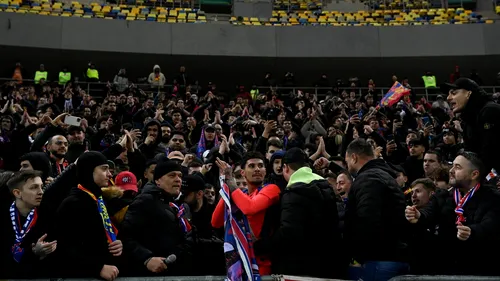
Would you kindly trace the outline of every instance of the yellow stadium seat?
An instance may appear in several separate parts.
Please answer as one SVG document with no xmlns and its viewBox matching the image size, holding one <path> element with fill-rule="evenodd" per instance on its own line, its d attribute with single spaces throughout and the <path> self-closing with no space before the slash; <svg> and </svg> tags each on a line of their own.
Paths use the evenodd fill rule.
<svg viewBox="0 0 500 281">
<path fill-rule="evenodd" d="M 493 24 L 494 22 L 494 21 L 490 19 L 491 20 L 486 20 L 485 23 L 488 24 Z"/>
<path fill-rule="evenodd" d="M 84 15 L 83 18 L 88 18 L 89 19 L 93 17 L 90 15 Z"/>
<path fill-rule="evenodd" d="M 257 17 L 251 17 L 250 20 L 250 22 L 258 22 L 259 21 Z"/>
<path fill-rule="evenodd" d="M 177 10 L 170 10 L 169 12 L 169 16 L 172 17 L 177 17 L 178 13 L 177 14 Z"/>
<path fill-rule="evenodd" d="M 95 12 L 100 12 L 101 10 L 101 6 L 96 5 L 94 6 L 93 6 L 92 10 L 95 14 Z"/>
<path fill-rule="evenodd" d="M 176 23 L 177 22 L 176 18 L 168 18 L 168 21 L 166 22 L 171 23 Z"/>
<path fill-rule="evenodd" d="M 66 12 L 60 15 L 63 17 L 69 17 L 72 15 L 70 13 L 66 13 Z"/>
<path fill-rule="evenodd" d="M 201 22 L 206 22 L 206 16 L 199 16 L 197 20 Z"/>
<path fill-rule="evenodd" d="M 127 16 L 126 19 L 128 21 L 134 21 L 135 20 L 135 16 Z"/>
</svg>

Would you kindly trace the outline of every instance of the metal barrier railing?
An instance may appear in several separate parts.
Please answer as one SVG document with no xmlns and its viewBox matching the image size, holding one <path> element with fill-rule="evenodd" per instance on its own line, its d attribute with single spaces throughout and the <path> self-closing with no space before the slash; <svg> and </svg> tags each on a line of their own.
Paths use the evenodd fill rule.
<svg viewBox="0 0 500 281">
<path fill-rule="evenodd" d="M 388 281 L 498 281 L 500 277 L 484 276 L 469 276 L 447 275 L 404 275 L 402 276 L 398 276 L 391 279 Z M 166 276 L 164 277 L 120 277 L 115 280 L 117 281 L 221 281 L 225 280 L 225 276 Z M 305 277 L 281 275 L 274 275 L 270 276 L 262 276 L 261 281 L 305 281 L 303 280 L 312 281 L 343 281 L 341 280 L 326 279 Z M 76 279 L 67 278 L 69 279 L 57 278 L 58 281 L 100 281 L 97 279 L 86 278 Z M 31 281 L 54 281 L 55 279 L 28 279 Z M 29 281 L 22 279 L 13 279 L 8 281 Z"/>
<path fill-rule="evenodd" d="M 388 281 L 498 281 L 500 278 L 492 276 L 475 276 L 455 275 L 434 275 L 436 276 L 428 275 L 421 275 L 423 276 L 415 275 L 404 275 L 402 276 L 398 276 L 391 279 Z"/>
<path fill-rule="evenodd" d="M 300 86 L 287 87 L 283 86 L 257 86 L 257 89 L 262 92 L 275 91 L 283 93 L 286 92 L 296 95 L 298 91 L 306 92 L 317 95 L 319 97 L 324 97 L 328 91 L 332 91 L 334 88 L 339 90 L 340 92 L 345 91 L 348 93 L 355 91 L 358 98 L 369 93 L 369 87 L 322 87 Z M 93 82 L 75 81 L 73 83 L 78 85 L 88 93 L 95 97 L 103 97 L 107 94 L 104 93 L 107 83 L 108 82 Z M 167 84 L 162 86 L 152 86 L 151 84 L 141 83 L 130 83 L 128 87 L 136 87 L 138 90 L 143 91 L 147 94 L 155 94 L 169 91 L 174 85 Z M 442 93 L 439 88 L 411 87 L 411 90 L 415 93 L 418 98 L 424 97 L 428 100 L 431 100 L 438 95 L 442 95 L 446 97 L 447 93 Z M 387 93 L 390 87 L 376 87 L 374 90 L 377 96 L 381 98 Z M 491 95 L 500 90 L 500 86 L 483 86 L 482 88 L 489 94 Z M 34 80 L 30 79 L 23 79 L 22 86 L 27 86 L 34 85 Z M 11 82 L 16 82 L 9 78 L 0 78 L 0 83 Z M 50 82 L 49 86 L 53 85 L 54 82 Z M 113 86 L 113 83 L 108 83 L 112 86 Z"/>
<path fill-rule="evenodd" d="M 295 95 L 298 90 L 311 93 L 316 95 L 319 97 L 324 96 L 326 91 L 332 91 L 333 87 L 302 87 L 298 86 L 290 87 L 283 87 L 278 86 L 274 87 L 256 87 L 260 90 L 284 91 L 288 90 Z M 446 98 L 447 93 L 442 93 L 439 88 L 412 87 L 411 88 L 418 98 L 424 97 L 428 100 L 432 99 L 438 95 L 442 95 Z M 345 90 L 348 94 L 353 91 L 356 92 L 356 96 L 359 97 L 368 94 L 369 88 L 367 87 L 334 87 L 341 92 Z M 381 98 L 389 91 L 390 87 L 377 87 L 373 90 L 375 90 L 376 94 Z M 495 94 L 497 89 L 500 90 L 500 86 L 484 86 L 480 88 L 483 88 L 489 95 Z"/>
</svg>

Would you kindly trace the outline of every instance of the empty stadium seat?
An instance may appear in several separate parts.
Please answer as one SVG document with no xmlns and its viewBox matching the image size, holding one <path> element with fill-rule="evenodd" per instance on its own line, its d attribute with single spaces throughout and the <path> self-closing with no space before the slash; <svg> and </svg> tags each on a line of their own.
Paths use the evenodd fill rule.
<svg viewBox="0 0 500 281">
<path fill-rule="evenodd" d="M 439 8 L 425 8 L 427 2 L 416 0 L 398 0 L 388 3 L 389 9 L 378 9 L 370 12 L 366 11 L 351 12 L 325 11 L 317 8 L 322 6 L 315 0 L 276 0 L 275 7 L 286 4 L 294 5 L 294 9 L 280 9 L 272 11 L 272 17 L 268 19 L 255 17 L 231 18 L 230 23 L 238 25 L 274 26 L 315 25 L 342 26 L 392 26 L 433 24 L 437 25 L 448 24 L 462 24 L 479 23 L 490 24 L 495 21 L 480 16 L 471 10 L 460 7 L 447 9 Z M 83 5 L 76 1 L 65 4 L 59 2 L 51 3 L 47 0 L 32 0 L 30 5 L 22 5 L 22 0 L 0 0 L 0 11 L 69 17 L 97 18 L 127 20 L 141 20 L 174 23 L 206 23 L 207 19 L 204 13 L 196 9 L 177 7 L 165 7 L 118 5 L 101 4 L 94 2 L 88 5 Z M 400 4 L 406 7 L 412 6 L 413 8 L 398 9 Z M 496 13 L 500 14 L 500 5 L 495 8 Z"/>
</svg>

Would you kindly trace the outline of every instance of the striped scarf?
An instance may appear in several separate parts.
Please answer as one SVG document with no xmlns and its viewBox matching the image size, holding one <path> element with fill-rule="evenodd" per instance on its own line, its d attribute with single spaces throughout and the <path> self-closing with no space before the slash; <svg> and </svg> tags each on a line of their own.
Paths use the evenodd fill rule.
<svg viewBox="0 0 500 281">
<path fill-rule="evenodd" d="M 189 221 L 185 216 L 186 214 L 184 205 L 182 204 L 179 206 L 172 202 L 171 203 L 170 201 L 169 206 L 176 211 L 177 215 L 177 217 L 179 220 L 183 233 L 188 234 L 192 229 L 191 225 Z"/>
<path fill-rule="evenodd" d="M 232 281 L 260 281 L 261 279 L 258 266 L 256 260 L 253 249 L 253 245 L 252 236 L 248 220 L 231 200 L 229 187 L 224 182 L 224 177 L 220 176 L 221 187 L 220 194 L 226 205 L 225 212 L 225 222 L 224 249 L 227 272 L 227 280 Z"/>
</svg>

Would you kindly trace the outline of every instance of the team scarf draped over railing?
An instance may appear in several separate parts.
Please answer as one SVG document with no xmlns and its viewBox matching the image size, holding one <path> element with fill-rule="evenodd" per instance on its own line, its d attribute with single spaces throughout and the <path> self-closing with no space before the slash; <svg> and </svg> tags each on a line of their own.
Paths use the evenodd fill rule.
<svg viewBox="0 0 500 281">
<path fill-rule="evenodd" d="M 454 189 L 454 199 L 456 204 L 455 213 L 457 214 L 457 218 L 456 223 L 464 223 L 466 220 L 463 214 L 464 212 L 463 208 L 468 201 L 475 193 L 478 189 L 479 189 L 480 185 L 478 182 L 478 184 L 467 192 L 464 197 L 462 197 L 458 188 L 456 186 Z"/>
<path fill-rule="evenodd" d="M 78 188 L 79 189 L 88 194 L 97 204 L 98 211 L 102 219 L 103 224 L 108 243 L 112 243 L 112 242 L 116 241 L 116 239 L 118 232 L 114 225 L 113 225 L 109 216 L 105 205 L 102 196 L 97 197 L 92 193 L 81 185 L 79 183 Z"/>
<path fill-rule="evenodd" d="M 229 187 L 224 182 L 224 176 L 220 176 L 220 180 L 221 186 L 220 195 L 225 204 L 225 222 L 224 249 L 227 272 L 226 280 L 231 281 L 260 281 L 261 279 L 258 266 L 256 260 L 253 249 L 252 235 L 247 217 L 238 209 L 236 205 L 231 202 L 231 199 Z"/>
<path fill-rule="evenodd" d="M 180 207 L 175 204 L 176 203 L 171 202 L 170 201 L 169 206 L 177 212 L 177 218 L 179 219 L 182 229 L 185 234 L 189 233 L 192 229 L 192 228 L 189 222 L 186 218 L 185 213 L 185 208 L 183 204 L 180 205 Z"/>
<path fill-rule="evenodd" d="M 24 253 L 24 248 L 21 247 L 23 240 L 26 235 L 32 228 L 36 223 L 38 217 L 36 208 L 33 208 L 28 215 L 25 222 L 21 228 L 21 223 L 19 213 L 14 201 L 10 207 L 10 215 L 13 228 L 15 235 L 15 242 L 11 249 L 14 260 L 19 263 L 21 260 Z"/>
<path fill-rule="evenodd" d="M 204 128 L 203 128 L 201 132 L 201 134 L 196 151 L 196 154 L 198 158 L 202 159 L 202 156 L 203 154 L 206 150 L 205 130 Z M 219 145 L 219 141 L 217 136 L 216 134 L 214 141 L 214 147 L 220 146 Z"/>
</svg>

